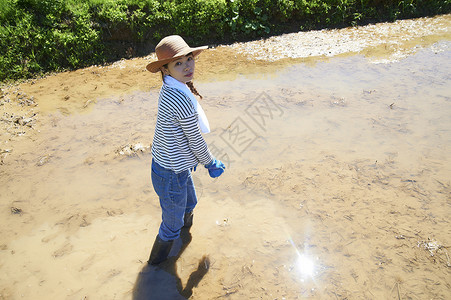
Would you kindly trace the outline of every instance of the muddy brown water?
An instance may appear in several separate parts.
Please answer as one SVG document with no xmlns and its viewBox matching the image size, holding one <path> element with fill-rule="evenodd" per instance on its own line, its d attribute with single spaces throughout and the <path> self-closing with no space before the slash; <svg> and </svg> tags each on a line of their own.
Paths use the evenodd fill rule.
<svg viewBox="0 0 451 300">
<path fill-rule="evenodd" d="M 151 91 L 128 91 L 88 102 L 83 99 L 71 105 L 66 101 L 43 105 L 35 131 L 27 133 L 25 138 L 13 137 L 14 148 L 0 167 L 1 181 L 0 299 L 184 299 L 191 295 L 191 299 L 446 299 L 451 297 L 449 245 L 451 238 L 450 216 L 451 77 L 451 42 L 438 38 L 426 47 L 390 63 L 375 63 L 363 55 L 357 55 L 284 62 L 274 66 L 248 61 L 251 71 L 234 73 L 219 66 L 214 77 L 205 76 L 195 84 L 204 96 L 202 102 L 214 131 L 205 137 L 214 154 L 227 164 L 227 172 L 218 179 L 210 179 L 202 166 L 194 174 L 199 200 L 196 210 L 191 242 L 179 255 L 160 268 L 145 266 L 160 221 L 160 209 L 149 178 L 150 161 L 149 146 L 152 140 L 157 107 L 158 83 L 150 83 Z M 63 76 L 79 76 L 88 85 L 103 83 L 83 79 L 90 69 Z M 57 76 L 47 80 L 59 81 Z"/>
</svg>

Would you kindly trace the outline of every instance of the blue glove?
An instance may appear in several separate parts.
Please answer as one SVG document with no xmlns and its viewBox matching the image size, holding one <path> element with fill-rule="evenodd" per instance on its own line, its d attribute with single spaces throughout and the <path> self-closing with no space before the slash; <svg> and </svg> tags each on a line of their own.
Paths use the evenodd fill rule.
<svg viewBox="0 0 451 300">
<path fill-rule="evenodd" d="M 197 168 L 197 165 L 193 166 L 195 167 L 190 168 L 191 173 L 192 172 L 195 172 Z"/>
<path fill-rule="evenodd" d="M 225 168 L 225 166 L 220 160 L 214 159 L 209 164 L 205 165 L 205 168 L 207 168 L 209 173 L 210 177 L 214 178 L 218 177 L 224 172 Z"/>
</svg>

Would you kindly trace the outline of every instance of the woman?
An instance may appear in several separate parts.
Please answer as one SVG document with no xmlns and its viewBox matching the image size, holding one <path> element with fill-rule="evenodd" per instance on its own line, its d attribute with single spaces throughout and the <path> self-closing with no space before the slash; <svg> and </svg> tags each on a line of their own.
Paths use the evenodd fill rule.
<svg viewBox="0 0 451 300">
<path fill-rule="evenodd" d="M 157 119 L 152 147 L 152 157 L 151 178 L 154 189 L 159 197 L 162 214 L 162 220 L 148 263 L 154 265 L 166 260 L 170 251 L 174 240 L 179 237 L 182 227 L 191 228 L 193 219 L 193 210 L 197 203 L 197 199 L 191 173 L 199 163 L 207 168 L 211 177 L 219 177 L 224 171 L 225 167 L 223 163 L 213 157 L 201 133 L 208 133 L 210 129 L 207 117 L 194 95 L 195 94 L 202 98 L 192 84 L 195 68 L 195 57 L 208 46 L 192 48 L 179 36 L 173 35 L 162 39 L 155 50 L 158 59 L 146 66 L 147 70 L 154 73 L 161 71 L 163 82 L 159 97 Z"/>
</svg>

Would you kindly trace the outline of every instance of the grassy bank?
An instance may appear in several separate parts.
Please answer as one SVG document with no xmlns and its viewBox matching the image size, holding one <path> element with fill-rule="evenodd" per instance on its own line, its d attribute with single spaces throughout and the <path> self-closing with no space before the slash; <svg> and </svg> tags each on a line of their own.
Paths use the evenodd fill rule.
<svg viewBox="0 0 451 300">
<path fill-rule="evenodd" d="M 156 43 L 164 36 L 170 34 L 180 34 L 191 44 L 207 44 L 228 43 L 296 31 L 333 27 L 351 26 L 368 23 L 448 13 L 451 11 L 451 0 L 311 0 L 174 0 L 168 1 L 158 0 L 12 0 L 0 0 L 0 81 L 33 77 L 47 72 L 78 68 L 146 54 L 153 51 Z"/>
</svg>

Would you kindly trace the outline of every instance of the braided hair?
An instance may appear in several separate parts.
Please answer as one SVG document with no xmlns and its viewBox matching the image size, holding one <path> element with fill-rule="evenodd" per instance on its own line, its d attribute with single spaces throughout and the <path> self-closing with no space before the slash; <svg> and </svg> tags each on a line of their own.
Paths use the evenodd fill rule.
<svg viewBox="0 0 451 300">
<path fill-rule="evenodd" d="M 200 97 L 200 99 L 203 99 L 202 95 L 200 95 L 192 82 L 193 81 L 188 81 L 190 82 L 186 82 L 186 84 L 194 95 L 196 95 Z"/>
</svg>

